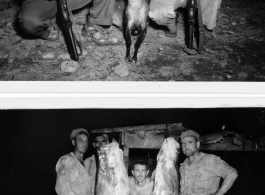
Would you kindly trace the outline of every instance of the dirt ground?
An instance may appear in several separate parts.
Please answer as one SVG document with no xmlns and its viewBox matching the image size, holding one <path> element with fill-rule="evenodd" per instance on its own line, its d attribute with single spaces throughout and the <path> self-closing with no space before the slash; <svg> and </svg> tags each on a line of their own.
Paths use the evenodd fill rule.
<svg viewBox="0 0 265 195">
<path fill-rule="evenodd" d="M 0 4 L 0 80 L 4 81 L 8 81 L 12 80 L 17 81 L 265 81 L 265 42 L 264 44 L 265 32 L 264 18 L 265 12 L 265 4 L 264 0 L 223 0 L 218 14 L 217 23 L 217 27 L 212 31 L 205 31 L 206 35 L 206 53 L 197 55 L 188 55 L 183 50 L 185 43 L 185 24 L 183 19 L 183 15 L 185 10 L 181 10 L 178 26 L 178 36 L 175 38 L 169 38 L 164 36 L 163 28 L 151 23 L 145 39 L 138 52 L 138 63 L 126 63 L 124 59 L 126 50 L 125 43 L 117 46 L 99 46 L 92 42 L 91 39 L 82 37 L 82 41 L 84 45 L 84 53 L 78 62 L 76 71 L 74 70 L 70 73 L 62 67 L 62 63 L 69 62 L 69 56 L 62 35 L 58 41 L 47 41 L 26 35 L 19 27 L 16 19 L 20 6 L 15 4 Z M 76 27 L 80 30 L 84 21 L 85 9 L 75 12 L 74 16 L 79 19 Z M 123 39 L 122 32 L 112 26 L 112 32 L 121 39 Z"/>
</svg>

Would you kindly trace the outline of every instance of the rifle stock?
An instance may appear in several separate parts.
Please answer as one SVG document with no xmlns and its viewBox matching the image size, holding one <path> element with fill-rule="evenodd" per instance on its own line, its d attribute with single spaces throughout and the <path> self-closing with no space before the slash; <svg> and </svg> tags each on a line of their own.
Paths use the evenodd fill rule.
<svg viewBox="0 0 265 195">
<path fill-rule="evenodd" d="M 70 11 L 67 2 L 67 0 L 57 0 L 58 9 L 58 13 L 62 22 L 63 32 L 65 36 L 66 46 L 67 44 L 68 51 L 70 55 L 73 60 L 78 61 L 79 59 L 75 40 L 74 35 L 72 29 L 72 23 L 69 12 Z"/>
</svg>

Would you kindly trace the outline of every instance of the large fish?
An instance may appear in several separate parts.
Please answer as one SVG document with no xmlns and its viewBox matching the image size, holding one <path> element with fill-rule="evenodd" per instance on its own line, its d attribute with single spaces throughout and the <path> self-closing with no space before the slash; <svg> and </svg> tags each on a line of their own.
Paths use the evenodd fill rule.
<svg viewBox="0 0 265 195">
<path fill-rule="evenodd" d="M 96 190 L 96 195 L 129 195 L 129 184 L 127 171 L 124 164 L 123 159 L 123 153 L 121 149 L 120 149 L 118 144 L 115 140 L 111 142 L 113 143 L 108 144 L 100 149 L 99 156 L 99 167 L 97 179 Z"/>
<path fill-rule="evenodd" d="M 176 169 L 176 163 L 178 159 L 180 146 L 178 142 L 176 142 L 174 138 L 170 137 L 163 142 L 163 143 L 157 156 L 157 162 L 155 174 L 155 181 L 154 190 L 151 195 L 178 195 L 179 183 L 178 173 Z"/>
</svg>

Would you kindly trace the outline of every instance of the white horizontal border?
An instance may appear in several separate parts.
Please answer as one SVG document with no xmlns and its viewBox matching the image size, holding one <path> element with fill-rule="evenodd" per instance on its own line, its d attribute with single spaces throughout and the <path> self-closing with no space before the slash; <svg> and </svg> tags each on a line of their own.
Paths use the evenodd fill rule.
<svg viewBox="0 0 265 195">
<path fill-rule="evenodd" d="M 78 109 L 101 108 L 115 108 L 119 109 L 126 108 L 203 108 L 250 107 L 265 107 L 265 84 L 261 82 L 77 82 L 73 81 L 67 82 L 62 81 L 48 82 L 32 81 L 14 82 L 11 81 L 7 82 L 0 82 L 0 109 Z"/>
<path fill-rule="evenodd" d="M 2 81 L 0 83 L 0 94 L 13 93 L 110 93 L 108 94 L 117 93 L 121 94 L 124 93 L 140 93 L 144 94 L 153 93 L 159 94 L 160 93 L 191 94 L 239 94 L 237 95 L 246 94 L 265 94 L 265 83 L 261 82 L 103 82 L 88 82 L 86 81 L 82 82 L 68 81 L 70 82 L 60 81 L 51 82 L 47 81 L 24 81 L 20 82 L 6 81 L 8 82 Z"/>
<path fill-rule="evenodd" d="M 50 94 L 18 95 L 14 94 L 0 97 L 0 108 L 3 109 L 83 109 L 96 108 L 100 109 L 107 108 L 114 108 L 118 109 L 129 108 L 142 108 L 146 109 L 157 108 L 215 108 L 256 107 L 265 107 L 265 96 L 246 95 L 238 97 L 238 96 L 213 95 L 203 96 L 191 95 L 187 96 L 183 95 L 177 96 L 153 96 L 149 95 L 144 97 L 142 95 L 126 96 L 125 95 L 121 96 L 99 96 L 98 94 L 88 95 L 68 94 L 54 95 Z"/>
</svg>

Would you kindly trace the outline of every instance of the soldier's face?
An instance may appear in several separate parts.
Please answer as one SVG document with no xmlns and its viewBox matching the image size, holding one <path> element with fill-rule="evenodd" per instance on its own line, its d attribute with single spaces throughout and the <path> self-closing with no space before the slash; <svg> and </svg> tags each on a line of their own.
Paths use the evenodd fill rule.
<svg viewBox="0 0 265 195">
<path fill-rule="evenodd" d="M 75 150 L 79 152 L 80 153 L 84 154 L 87 150 L 88 146 L 88 138 L 87 136 L 83 134 L 80 134 L 76 136 L 75 142 L 74 146 L 75 144 Z"/>
<path fill-rule="evenodd" d="M 134 170 L 133 168 L 132 173 L 137 182 L 143 182 L 148 174 L 148 171 L 146 165 L 145 165 L 138 164 L 134 165 Z"/>
<path fill-rule="evenodd" d="M 96 137 L 95 138 L 95 139 L 93 143 L 93 146 L 98 150 L 101 148 L 99 147 L 104 147 L 108 142 L 104 136 L 98 136 Z"/>
<path fill-rule="evenodd" d="M 184 154 L 188 157 L 193 155 L 198 151 L 199 147 L 199 141 L 198 143 L 195 137 L 186 137 L 182 139 L 182 150 Z"/>
</svg>

